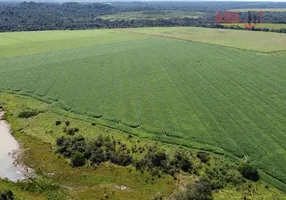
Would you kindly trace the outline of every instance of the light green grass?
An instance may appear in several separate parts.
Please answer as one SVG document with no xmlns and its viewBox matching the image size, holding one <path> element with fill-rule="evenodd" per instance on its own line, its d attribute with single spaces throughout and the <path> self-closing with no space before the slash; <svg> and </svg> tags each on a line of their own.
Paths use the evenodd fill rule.
<svg viewBox="0 0 286 200">
<path fill-rule="evenodd" d="M 7 57 L 38 53 L 53 51 L 58 50 L 88 46 L 100 44 L 104 44 L 117 43 L 127 41 L 137 40 L 141 38 L 146 38 L 147 36 L 142 35 L 130 34 L 122 33 L 111 30 L 87 30 L 83 31 L 53 31 L 31 32 L 22 32 L 4 33 L 0 33 L 0 57 Z"/>
<path fill-rule="evenodd" d="M 196 12 L 178 11 L 172 11 L 152 12 L 146 12 L 138 11 L 134 11 L 132 12 L 122 12 L 118 14 L 106 15 L 101 16 L 100 18 L 108 20 L 113 20 L 111 21 L 118 20 L 140 20 L 147 19 L 152 20 L 161 19 L 180 18 L 184 18 L 184 17 L 193 19 L 197 19 L 202 15 L 200 12 Z"/>
<path fill-rule="evenodd" d="M 276 29 L 286 29 L 286 24 L 275 24 L 267 23 L 264 23 L 260 24 L 254 27 L 257 28 L 261 28 Z M 230 24 L 222 24 L 225 26 L 240 26 L 238 27 L 244 28 L 244 24 L 237 24 L 234 23 Z"/>
<path fill-rule="evenodd" d="M 255 51 L 266 52 L 286 50 L 286 34 L 275 33 L 255 32 L 240 30 L 232 30 L 214 29 L 206 28 L 184 27 L 169 27 L 167 28 L 146 28 L 130 29 L 126 29 L 127 32 L 132 32 L 141 33 L 158 36 L 177 39 L 206 43 L 241 49 L 251 50 Z"/>
<path fill-rule="evenodd" d="M 242 9 L 231 9 L 230 11 L 246 12 L 251 11 L 257 12 L 261 11 L 268 12 L 286 12 L 286 8 L 246 8 Z"/>
<path fill-rule="evenodd" d="M 247 51 L 243 51 L 212 45 L 163 38 L 167 35 L 182 39 L 207 38 L 204 42 L 210 41 L 212 32 L 213 43 L 223 44 L 225 37 L 230 46 L 248 47 L 246 41 L 253 41 L 252 49 L 256 48 L 262 50 L 285 49 L 283 35 L 263 33 L 236 31 L 228 32 L 223 30 L 182 28 L 156 28 L 152 29 L 139 29 L 117 30 L 110 35 L 102 34 L 102 42 L 107 37 L 118 38 L 118 42 L 93 44 L 88 46 L 58 50 L 55 42 L 55 50 L 44 53 L 25 55 L 14 58 L 0 58 L 0 90 L 25 94 L 43 100 L 52 104 L 59 113 L 59 108 L 65 109 L 64 114 L 88 119 L 144 137 L 195 148 L 202 148 L 239 157 L 247 156 L 251 162 L 274 178 L 276 187 L 285 188 L 286 180 L 286 148 L 285 144 L 286 138 L 285 112 L 286 107 L 285 88 L 286 75 L 285 70 L 286 58 Z M 144 32 L 143 37 L 138 34 L 127 33 L 126 41 L 120 41 L 119 36 L 126 33 L 122 31 Z M 150 37 L 150 34 L 158 34 L 164 37 Z M 74 44 L 81 44 L 74 38 Z M 38 47 L 37 51 L 41 52 L 42 48 Z M 240 41 L 247 38 L 244 44 Z M 66 37 L 70 37 L 67 30 Z M 100 36 L 96 38 L 101 41 Z"/>
</svg>

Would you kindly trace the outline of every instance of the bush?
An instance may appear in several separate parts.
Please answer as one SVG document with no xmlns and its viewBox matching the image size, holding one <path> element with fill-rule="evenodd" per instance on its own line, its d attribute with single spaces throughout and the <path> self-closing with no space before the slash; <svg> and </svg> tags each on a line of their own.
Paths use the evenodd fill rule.
<svg viewBox="0 0 286 200">
<path fill-rule="evenodd" d="M 181 151 L 177 151 L 176 153 L 175 151 L 174 160 L 173 159 L 172 164 L 176 166 L 178 168 L 185 172 L 189 172 L 192 168 L 192 163 L 190 159 L 190 155 L 187 154 Z"/>
<path fill-rule="evenodd" d="M 201 151 L 197 153 L 197 157 L 202 161 L 200 162 L 207 163 L 210 159 L 209 154 L 205 152 L 201 152 Z"/>
<path fill-rule="evenodd" d="M 90 161 L 95 164 L 99 164 L 105 162 L 106 160 L 106 156 L 104 150 L 101 148 L 98 149 L 91 154 Z"/>
<path fill-rule="evenodd" d="M 240 167 L 239 166 L 239 170 L 243 177 L 247 179 L 251 180 L 255 182 L 259 180 L 260 179 L 257 169 L 250 165 L 251 164 L 246 163 L 242 163 Z"/>
<path fill-rule="evenodd" d="M 179 192 L 176 194 L 175 195 L 175 199 L 178 200 L 211 200 L 213 199 L 212 194 L 212 190 L 209 183 L 206 181 L 199 180 L 201 181 L 197 182 L 191 183 L 187 185 L 184 191 Z"/>
<path fill-rule="evenodd" d="M 57 126 L 61 124 L 61 121 L 57 120 L 55 123 L 56 127 Z"/>
<path fill-rule="evenodd" d="M 86 160 L 85 159 L 84 154 L 78 151 L 77 150 L 71 158 L 71 163 L 73 167 L 79 167 L 85 165 Z"/>
<path fill-rule="evenodd" d="M 35 116 L 39 114 L 39 112 L 34 110 L 35 111 L 23 111 L 17 116 L 20 118 L 29 118 Z"/>
<path fill-rule="evenodd" d="M 65 123 L 66 126 L 69 126 L 70 124 L 69 120 L 68 122 L 67 120 Z"/>
<path fill-rule="evenodd" d="M 0 200 L 14 200 L 14 196 L 12 191 L 8 191 L 4 192 L 0 192 Z"/>
</svg>

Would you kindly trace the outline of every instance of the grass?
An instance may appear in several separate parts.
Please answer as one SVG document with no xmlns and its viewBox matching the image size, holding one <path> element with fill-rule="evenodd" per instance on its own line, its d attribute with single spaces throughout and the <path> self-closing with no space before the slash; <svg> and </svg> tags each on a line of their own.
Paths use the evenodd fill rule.
<svg viewBox="0 0 286 200">
<path fill-rule="evenodd" d="M 101 44 L 111 44 L 115 42 L 120 42 L 136 40 L 148 37 L 143 35 L 129 34 L 116 32 L 112 30 L 99 30 L 101 31 L 92 30 L 80 31 L 76 30 L 74 31 L 47 31 L 35 32 L 22 32 L 4 33 L 0 33 L 0 57 L 12 57 L 52 51 L 59 50 L 89 46 Z"/>
<path fill-rule="evenodd" d="M 48 102 L 54 111 L 66 116 L 80 118 L 125 131 L 138 136 L 174 144 L 217 152 L 241 158 L 245 157 L 267 174 L 272 184 L 281 189 L 286 188 L 286 159 L 285 134 L 286 129 L 284 112 L 286 108 L 285 89 L 285 68 L 286 58 L 265 54 L 222 47 L 215 44 L 261 51 L 285 50 L 285 36 L 282 34 L 194 28 L 147 28 L 141 29 L 82 31 L 59 31 L 59 38 L 66 36 L 73 44 L 72 48 L 67 48 L 65 40 L 62 44 L 59 39 L 51 39 L 57 36 L 57 32 L 39 32 L 35 39 L 35 33 L 5 33 L 1 39 L 14 38 L 14 42 L 9 41 L 1 47 L 7 50 L 1 55 L 6 57 L 0 60 L 0 90 L 26 95 Z M 45 141 L 53 142 L 54 135 L 45 134 Z M 45 122 L 39 129 L 44 132 L 49 129 Z M 212 44 L 193 43 L 183 40 L 193 40 Z M 51 49 L 47 52 L 47 47 L 40 44 L 51 43 Z M 16 49 L 17 45 L 23 45 L 27 49 Z M 31 123 L 29 129 L 38 124 Z M 39 130 L 35 130 L 30 134 L 37 134 Z M 91 38 L 97 38 L 93 41 L 86 42 Z M 30 41 L 21 43 L 30 37 Z M 47 121 L 51 118 L 45 114 Z"/>
<path fill-rule="evenodd" d="M 100 18 L 113 21 L 118 20 L 142 20 L 147 19 L 151 20 L 162 19 L 179 18 L 183 18 L 185 17 L 193 19 L 197 19 L 203 14 L 199 12 L 175 11 L 169 11 L 151 12 L 153 11 L 147 12 L 138 11 L 134 11 L 132 12 L 122 12 L 118 14 L 106 15 L 101 16 Z"/>
<path fill-rule="evenodd" d="M 127 29 L 126 33 L 127 32 L 132 32 L 158 36 L 162 37 L 178 39 L 182 40 L 206 43 L 241 49 L 263 52 L 268 52 L 286 50 L 286 35 L 278 33 L 253 32 L 241 30 L 240 31 L 234 30 L 213 29 L 205 28 L 183 27 L 169 27 L 167 28 L 149 28 Z"/>
<path fill-rule="evenodd" d="M 128 135 L 120 131 L 107 128 L 99 125 L 93 126 L 88 122 L 59 115 L 53 112 L 50 105 L 28 97 L 3 93 L 0 93 L 0 105 L 3 105 L 8 110 L 7 119 L 11 124 L 14 131 L 13 134 L 20 143 L 22 151 L 20 159 L 27 165 L 33 168 L 41 176 L 37 180 L 29 184 L 25 183 L 13 183 L 0 180 L 0 191 L 8 189 L 12 190 L 18 199 L 33 199 L 37 200 L 48 199 L 60 200 L 69 199 L 81 199 L 85 200 L 104 199 L 109 195 L 109 199 L 139 199 L 151 199 L 156 193 L 160 192 L 165 197 L 171 194 L 179 187 L 198 178 L 194 175 L 188 176 L 182 174 L 175 180 L 170 176 L 165 175 L 160 178 L 153 179 L 147 171 L 143 175 L 132 167 L 121 167 L 105 164 L 95 168 L 72 168 L 65 159 L 57 156 L 54 152 L 56 138 L 63 135 L 63 124 L 56 126 L 55 121 L 70 121 L 70 126 L 74 126 L 79 127 L 81 135 L 90 139 L 96 137 L 100 134 L 104 135 L 110 135 L 130 146 L 135 142 L 138 147 L 144 147 L 156 143 L 153 141 L 135 137 L 128 139 Z M 244 195 L 252 199 L 257 200 L 264 198 L 282 199 L 286 196 L 273 187 L 265 188 L 265 184 L 260 181 L 256 183 L 247 182 L 241 185 L 237 188 L 230 186 L 222 190 L 216 191 L 214 194 L 215 199 L 239 199 Z M 232 165 L 235 163 L 227 157 L 211 154 L 211 159 L 208 165 L 199 165 L 203 173 L 206 166 L 210 167 L 219 168 L 228 165 Z M 17 118 L 18 113 L 31 107 L 38 110 L 46 110 L 36 116 L 27 119 Z M 172 152 L 181 147 L 155 142 L 160 146 L 165 148 L 167 151 Z M 126 186 L 128 190 L 121 190 L 117 188 L 122 185 Z M 197 165 L 197 161 L 193 160 L 194 164 Z M 194 153 L 198 152 L 195 150 L 190 150 Z"/>
<path fill-rule="evenodd" d="M 275 24 L 267 23 L 263 23 L 258 25 L 254 28 L 261 28 L 276 29 L 286 29 L 286 24 Z M 244 28 L 244 24 L 237 24 L 234 23 L 230 24 L 222 24 L 225 26 L 238 26 L 242 28 Z"/>
<path fill-rule="evenodd" d="M 40 176 L 40 180 L 33 184 L 37 190 L 26 189 L 25 184 L 15 184 L 4 181 L 0 181 L 0 190 L 11 189 L 15 192 L 16 196 L 26 199 L 85 199 L 83 200 L 104 199 L 107 194 L 112 199 L 136 199 L 139 195 L 143 199 L 151 199 L 156 193 L 161 192 L 164 196 L 169 195 L 173 192 L 176 187 L 173 177 L 169 176 L 162 176 L 162 178 L 153 180 L 151 175 L 147 172 L 143 174 L 131 167 L 122 167 L 106 165 L 101 165 L 97 168 L 72 168 L 64 158 L 60 158 L 54 153 L 56 140 L 60 136 L 65 135 L 63 132 L 63 123 L 60 127 L 55 125 L 55 120 L 70 121 L 71 125 L 79 128 L 81 135 L 90 139 L 96 137 L 100 134 L 105 135 L 111 135 L 129 145 L 134 141 L 139 146 L 146 146 L 155 142 L 141 140 L 139 143 L 136 138 L 127 140 L 127 135 L 114 130 L 99 126 L 92 126 L 91 123 L 61 116 L 50 111 L 50 105 L 30 98 L 1 93 L 1 105 L 4 105 L 7 110 L 13 110 L 13 112 L 9 112 L 7 119 L 11 124 L 13 129 L 13 134 L 19 142 L 23 151 L 20 159 L 27 165 L 33 168 Z M 45 110 L 47 111 L 28 119 L 17 118 L 18 113 L 32 107 L 38 110 Z M 123 185 L 129 189 L 125 191 L 117 188 Z M 59 188 L 52 190 L 48 190 L 51 186 Z M 40 188 L 46 188 L 43 192 Z"/>
<path fill-rule="evenodd" d="M 246 12 L 251 11 L 257 12 L 261 11 L 268 12 L 286 12 L 286 8 L 246 8 L 242 9 L 231 9 L 230 11 Z"/>
</svg>

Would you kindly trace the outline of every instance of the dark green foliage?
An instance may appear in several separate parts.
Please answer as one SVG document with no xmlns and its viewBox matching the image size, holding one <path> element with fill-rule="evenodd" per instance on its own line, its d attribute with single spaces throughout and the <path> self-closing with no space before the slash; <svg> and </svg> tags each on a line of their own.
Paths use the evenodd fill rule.
<svg viewBox="0 0 286 200">
<path fill-rule="evenodd" d="M 68 122 L 67 120 L 65 123 L 66 126 L 69 126 L 70 124 L 69 120 Z"/>
<path fill-rule="evenodd" d="M 68 158 L 71 158 L 72 164 L 75 158 L 76 165 L 73 164 L 74 167 L 82 165 L 77 165 L 79 156 L 78 152 L 86 159 L 90 159 L 91 163 L 99 165 L 100 164 L 109 161 L 112 163 L 123 166 L 131 165 L 133 163 L 133 159 L 130 153 L 130 149 L 127 149 L 125 144 L 121 144 L 120 148 L 116 148 L 117 141 L 113 140 L 108 136 L 104 138 L 100 135 L 98 138 L 87 143 L 82 136 L 66 138 L 67 137 L 62 137 L 58 138 L 56 143 L 58 147 L 57 152 L 63 155 Z M 77 153 L 77 155 L 74 154 Z"/>
<path fill-rule="evenodd" d="M 20 113 L 19 113 L 18 117 L 21 118 L 29 118 L 35 116 L 39 114 L 39 112 L 35 110 L 31 110 L 29 111 L 23 111 Z"/>
<path fill-rule="evenodd" d="M 163 149 L 159 149 L 156 147 L 151 147 L 150 149 L 149 147 L 147 154 L 135 164 L 137 170 L 149 170 L 153 171 L 157 168 L 161 171 L 168 174 L 173 175 L 181 170 L 187 172 L 191 172 L 192 167 L 191 156 L 188 154 L 181 151 L 176 152 L 173 159 L 170 157 L 168 152 L 167 152 Z"/>
<path fill-rule="evenodd" d="M 14 196 L 13 192 L 9 190 L 10 191 L 0 192 L 0 200 L 14 200 L 15 199 Z"/>
<path fill-rule="evenodd" d="M 177 165 L 175 166 L 185 172 L 189 172 L 192 168 L 192 163 L 190 159 L 190 155 L 185 152 L 181 151 L 177 151 L 176 153 L 175 151 L 174 159 L 172 163 L 173 165 Z"/>
<path fill-rule="evenodd" d="M 240 167 L 239 166 L 239 170 L 244 178 L 251 180 L 255 182 L 259 180 L 260 178 L 258 172 L 256 168 L 247 163 L 242 163 Z"/>
<path fill-rule="evenodd" d="M 197 153 L 197 157 L 204 163 L 207 163 L 208 162 L 210 158 L 208 153 L 204 152 L 201 152 L 201 151 Z"/>
<path fill-rule="evenodd" d="M 76 134 L 75 133 L 79 131 L 79 129 L 77 128 L 70 128 L 64 127 L 64 132 L 67 134 L 72 136 Z"/>
<path fill-rule="evenodd" d="M 57 120 L 55 123 L 56 127 L 57 126 L 61 124 L 61 121 Z"/>
<path fill-rule="evenodd" d="M 78 151 L 78 152 L 85 153 L 86 148 L 86 144 L 85 140 L 82 136 L 79 136 L 75 137 L 67 138 L 65 137 L 61 137 L 57 139 L 57 145 L 58 147 L 57 152 L 63 155 L 68 158 L 72 157 L 74 154 L 74 153 Z"/>
<path fill-rule="evenodd" d="M 0 4 L 0 11 L 1 15 L 0 24 L 0 31 L 23 31 L 54 30 L 100 28 L 111 28 L 142 27 L 155 27 L 178 26 L 186 26 L 218 28 L 227 28 L 219 24 L 213 24 L 216 15 L 218 10 L 225 10 L 233 8 L 238 8 L 236 4 L 213 3 L 197 2 L 195 5 L 190 2 L 178 3 L 166 2 L 156 3 L 148 2 L 148 5 L 138 3 L 126 4 L 117 2 L 116 4 L 110 5 L 98 3 L 87 4 L 73 3 L 54 4 L 46 3 L 24 2 L 17 4 Z M 131 11 L 151 15 L 157 14 L 160 17 L 153 19 L 130 19 L 106 20 L 99 17 L 103 15 L 123 13 L 124 12 Z M 203 15 L 198 19 L 186 17 L 172 17 L 162 19 L 160 16 L 167 14 L 164 10 L 169 10 L 172 12 L 181 11 L 198 12 L 203 12 Z M 282 24 L 286 22 L 285 12 L 266 12 L 263 17 L 263 23 L 278 23 Z M 240 18 L 242 21 L 247 20 L 247 13 L 241 13 Z M 279 30 L 267 30 L 270 31 L 285 33 L 284 28 Z M 284 6 L 280 2 L 280 5 L 274 4 L 267 5 L 270 7 Z M 235 26 L 230 29 L 242 29 Z M 247 6 L 245 3 L 239 3 L 243 6 Z M 82 23 L 75 23 L 79 21 Z M 254 31 L 259 30 L 255 28 Z"/>
<path fill-rule="evenodd" d="M 178 200 L 211 200 L 213 199 L 212 194 L 212 190 L 210 186 L 210 183 L 204 180 L 200 180 L 199 182 L 196 182 L 188 184 L 184 190 L 184 191 L 179 192 L 175 195 L 175 199 Z"/>
<path fill-rule="evenodd" d="M 84 154 L 78 151 L 75 151 L 75 152 L 71 158 L 71 163 L 73 167 L 77 167 L 85 165 L 86 160 L 85 159 Z"/>
<path fill-rule="evenodd" d="M 104 151 L 103 148 L 99 147 L 101 148 L 99 148 L 95 150 L 91 153 L 90 161 L 95 164 L 99 164 L 105 162 L 106 160 L 106 156 Z"/>
</svg>

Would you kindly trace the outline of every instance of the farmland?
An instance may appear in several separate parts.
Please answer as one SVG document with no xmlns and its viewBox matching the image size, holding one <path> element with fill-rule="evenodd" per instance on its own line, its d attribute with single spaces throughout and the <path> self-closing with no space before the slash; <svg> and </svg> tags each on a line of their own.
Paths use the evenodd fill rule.
<svg viewBox="0 0 286 200">
<path fill-rule="evenodd" d="M 275 24 L 264 23 L 257 25 L 256 28 L 261 28 L 276 29 L 282 29 L 280 28 L 286 29 L 286 24 Z M 226 26 L 238 26 L 242 28 L 244 28 L 244 24 L 239 24 L 234 23 L 230 24 L 223 24 Z"/>
<path fill-rule="evenodd" d="M 261 11 L 266 12 L 286 12 L 286 8 L 246 8 L 242 9 L 231 9 L 230 11 L 245 12 L 252 11 L 257 12 Z"/>
<path fill-rule="evenodd" d="M 262 52 L 286 50 L 285 34 L 249 32 L 195 28 L 147 28 L 141 29 L 82 31 L 61 31 L 21 33 L 0 33 L 0 40 L 0 91 L 27 95 L 48 102 L 56 112 L 69 116 L 80 118 L 122 130 L 143 137 L 199 149 L 203 149 L 236 157 L 249 159 L 251 163 L 260 169 L 264 179 L 281 189 L 285 189 L 286 181 L 286 135 L 285 114 L 286 108 L 285 85 L 286 75 L 285 71 L 286 57 L 269 55 Z M 238 49 L 253 50 L 244 51 Z M 227 48 L 221 46 L 234 47 Z"/>
<path fill-rule="evenodd" d="M 286 49 L 286 38 L 285 34 L 271 33 L 256 32 L 242 31 L 229 30 L 213 29 L 202 28 L 184 27 L 169 27 L 167 28 L 144 28 L 128 29 L 127 33 L 128 32 L 132 32 L 169 38 L 190 41 L 204 43 L 213 44 L 222 46 L 261 52 L 281 51 Z"/>
</svg>

